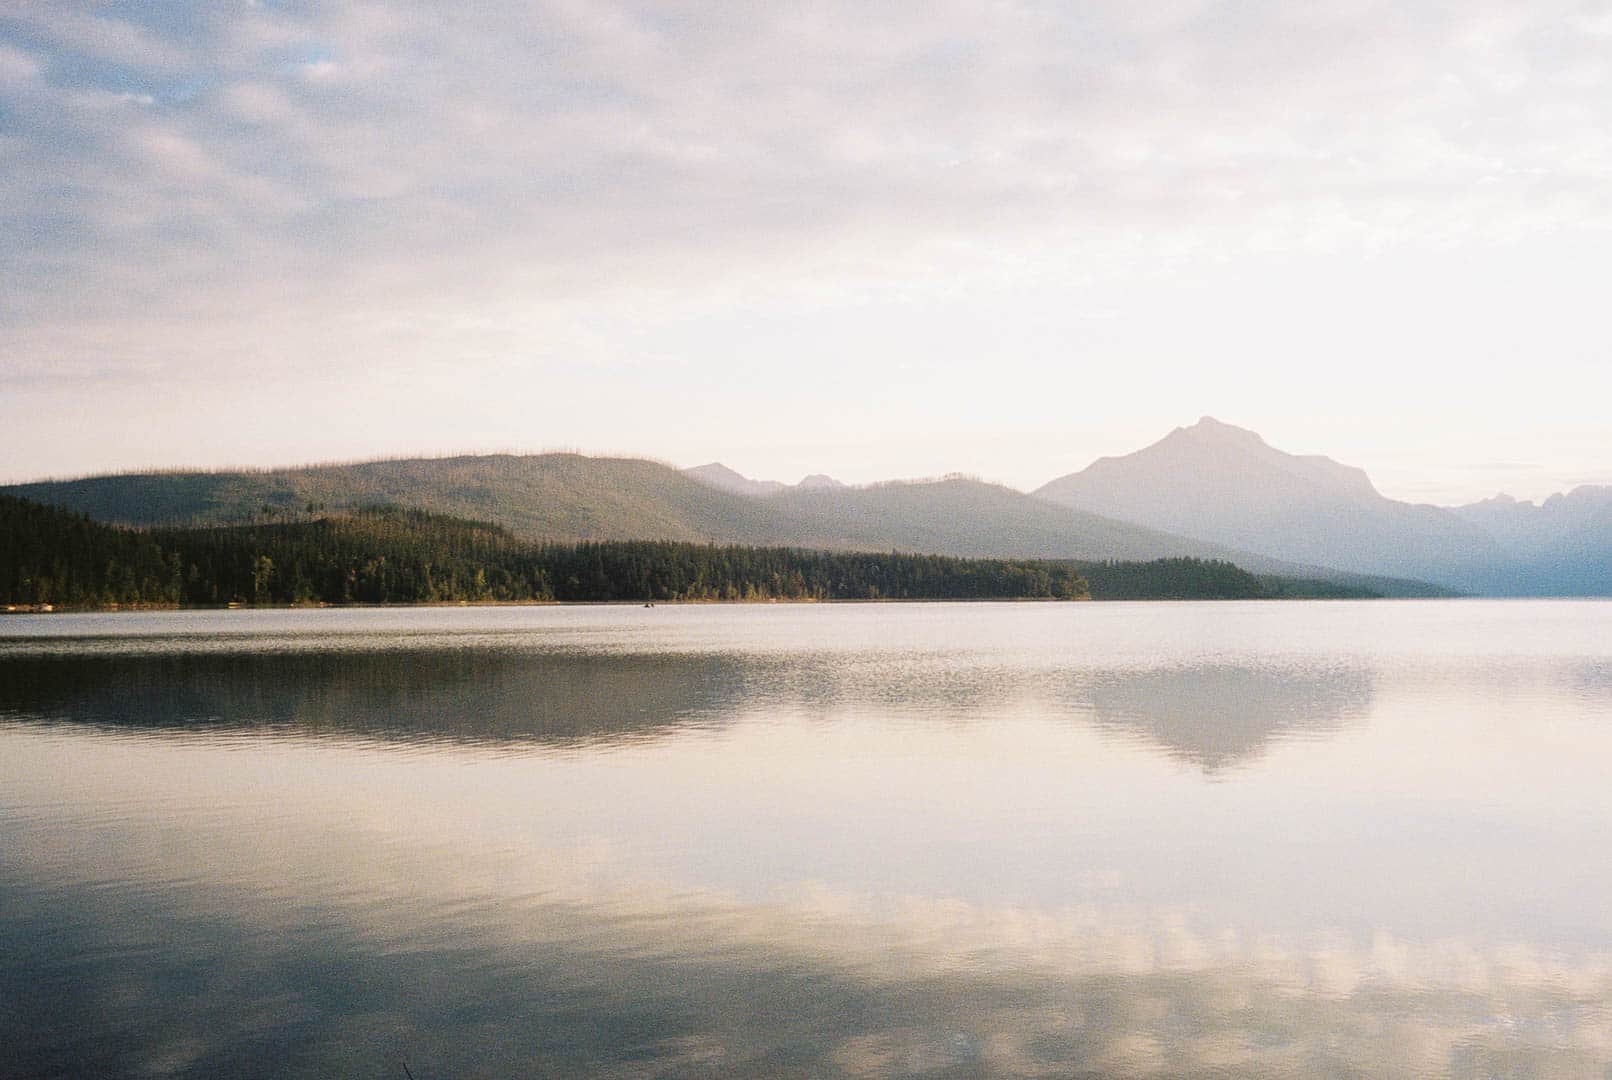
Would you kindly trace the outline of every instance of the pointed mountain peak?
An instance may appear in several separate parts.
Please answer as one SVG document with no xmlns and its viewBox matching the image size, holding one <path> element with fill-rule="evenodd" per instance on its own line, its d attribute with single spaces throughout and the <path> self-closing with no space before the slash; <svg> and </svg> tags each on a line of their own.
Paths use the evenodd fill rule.
<svg viewBox="0 0 1612 1080">
<path fill-rule="evenodd" d="M 712 462 L 704 465 L 683 470 L 683 474 L 699 482 L 721 490 L 752 496 L 766 496 L 784 489 L 785 485 L 775 481 L 763 481 L 753 480 L 718 462 Z"/>
<path fill-rule="evenodd" d="M 1193 426 L 1178 428 L 1154 444 L 1122 457 L 1100 458 L 1084 470 L 1058 478 L 1035 492 L 1045 499 L 1112 518 L 1301 563 L 1343 567 L 1354 571 L 1429 577 L 1462 560 L 1475 566 L 1496 555 L 1492 540 L 1479 529 L 1449 512 L 1389 500 L 1376 491 L 1365 471 L 1320 455 L 1292 454 L 1270 445 L 1258 434 L 1206 415 Z"/>
<path fill-rule="evenodd" d="M 719 462 L 713 462 L 683 470 L 686 474 L 699 479 L 733 481 L 749 481 L 743 475 Z"/>
<path fill-rule="evenodd" d="M 803 490 L 826 489 L 834 489 L 846 487 L 843 483 L 825 474 L 812 474 L 805 477 L 795 486 L 799 489 Z"/>
<path fill-rule="evenodd" d="M 1172 435 L 1191 439 L 1195 442 L 1262 447 L 1267 445 L 1261 436 L 1254 431 L 1223 422 L 1211 416 L 1204 415 L 1193 426 L 1176 428 Z"/>
</svg>

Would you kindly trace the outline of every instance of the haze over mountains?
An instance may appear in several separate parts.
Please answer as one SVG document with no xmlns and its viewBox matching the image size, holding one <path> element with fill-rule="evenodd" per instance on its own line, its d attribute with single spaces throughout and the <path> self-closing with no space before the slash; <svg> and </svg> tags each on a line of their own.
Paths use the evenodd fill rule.
<svg viewBox="0 0 1612 1080">
<path fill-rule="evenodd" d="M 1507 552 L 1512 561 L 1508 568 L 1514 588 L 1506 591 L 1524 594 L 1583 595 L 1612 595 L 1612 486 L 1581 486 L 1569 492 L 1551 496 L 1538 505 L 1503 495 L 1455 509 L 1453 513 L 1488 532 Z"/>
<path fill-rule="evenodd" d="M 0 491 L 76 510 L 99 520 L 135 525 L 237 523 L 392 503 L 498 523 L 527 538 L 544 540 L 664 539 L 860 550 L 894 550 L 967 556 L 1141 560 L 1183 555 L 1230 560 L 1256 573 L 1321 578 L 1399 595 L 1429 592 L 1413 581 L 1488 595 L 1612 595 L 1612 488 L 1582 488 L 1537 506 L 1501 497 L 1454 509 L 1399 502 L 1378 493 L 1364 472 L 1324 457 L 1290 455 L 1267 445 L 1257 434 L 1207 417 L 1135 453 L 1103 459 L 1028 494 L 961 476 L 850 487 L 823 475 L 793 484 L 748 478 L 717 462 L 685 470 L 646 460 L 585 457 L 577 454 L 497 455 L 397 460 L 264 471 L 147 473 L 14 485 Z"/>
<path fill-rule="evenodd" d="M 1274 562 L 1053 504 L 1005 487 L 962 478 L 856 487 L 826 484 L 766 487 L 767 496 L 741 494 L 652 461 L 548 454 L 398 460 L 256 472 L 133 474 L 19 485 L 1 489 L 9 494 L 82 512 L 97 520 L 130 525 L 225 524 L 381 504 L 397 504 L 504 525 L 524 538 L 540 540 L 662 539 L 1007 557 L 1147 559 L 1179 555 L 1226 558 L 1242 557 L 1263 572 Z"/>
<path fill-rule="evenodd" d="M 101 521 L 139 526 L 171 524 L 229 524 L 304 517 L 345 509 L 393 503 L 503 525 L 523 538 L 539 540 L 663 539 L 849 550 L 918 552 L 976 557 L 1147 560 L 1177 556 L 1224 559 L 1255 573 L 1317 579 L 1389 594 L 1425 593 L 1426 586 L 1297 565 L 1064 507 L 1006 487 L 960 477 L 855 487 L 825 483 L 767 486 L 770 495 L 742 495 L 652 461 L 548 454 L 398 460 L 265 471 L 146 473 L 16 485 L 0 491 L 77 511 Z"/>
<path fill-rule="evenodd" d="M 807 490 L 845 487 L 842 483 L 824 474 L 814 474 L 807 476 L 794 485 L 768 480 L 753 480 L 718 462 L 713 462 L 705 465 L 682 470 L 684 474 L 712 487 L 749 496 L 764 497 L 792 489 Z"/>
<path fill-rule="evenodd" d="M 1378 493 L 1364 472 L 1318 456 L 1296 456 L 1271 448 L 1255 433 L 1205 417 L 1192 427 L 1178 428 L 1157 443 L 1125 456 L 1101 458 L 1085 469 L 1049 482 L 1034 493 L 1064 505 L 1283 557 L 1357 570 L 1362 567 L 1449 583 L 1460 568 L 1491 567 L 1504 561 L 1504 551 L 1484 529 L 1443 508 L 1397 502 Z"/>
<path fill-rule="evenodd" d="M 1048 482 L 1034 494 L 1063 505 L 1279 558 L 1361 572 L 1411 577 L 1470 592 L 1495 595 L 1561 594 L 1612 595 L 1612 488 L 1582 488 L 1538 506 L 1502 498 L 1455 509 L 1407 503 L 1381 496 L 1364 472 L 1321 456 L 1295 456 L 1270 447 L 1256 433 L 1206 417 L 1190 427 L 1177 428 L 1159 442 L 1128 455 L 1102 458 L 1083 470 Z"/>
</svg>

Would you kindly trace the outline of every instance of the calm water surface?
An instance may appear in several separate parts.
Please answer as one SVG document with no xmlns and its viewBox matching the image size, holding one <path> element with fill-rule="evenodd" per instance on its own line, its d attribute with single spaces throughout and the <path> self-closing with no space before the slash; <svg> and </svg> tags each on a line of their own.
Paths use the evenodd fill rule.
<svg viewBox="0 0 1612 1080">
<path fill-rule="evenodd" d="M 0 1076 L 90 1076 L 489 1076 L 1612 1076 L 1612 603 L 1413 601 L 1353 603 L 698 606 L 180 613 L 0 618 Z"/>
</svg>

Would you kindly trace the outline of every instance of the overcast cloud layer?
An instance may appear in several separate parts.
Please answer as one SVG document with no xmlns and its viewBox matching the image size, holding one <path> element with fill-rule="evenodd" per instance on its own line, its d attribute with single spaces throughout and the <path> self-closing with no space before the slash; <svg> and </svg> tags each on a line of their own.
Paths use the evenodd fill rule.
<svg viewBox="0 0 1612 1080">
<path fill-rule="evenodd" d="M 854 481 L 964 469 L 1029 487 L 1210 413 L 1260 430 L 1276 445 L 1364 464 L 1390 494 L 1443 501 L 1612 481 L 1612 330 L 1603 312 L 1612 259 L 1612 8 L 1604 3 L 1157 2 L 960 4 L 279 3 L 20 4 L 0 11 L 0 480 L 157 465 L 285 462 L 464 449 L 574 447 L 728 464 L 785 479 L 824 470 Z"/>
</svg>

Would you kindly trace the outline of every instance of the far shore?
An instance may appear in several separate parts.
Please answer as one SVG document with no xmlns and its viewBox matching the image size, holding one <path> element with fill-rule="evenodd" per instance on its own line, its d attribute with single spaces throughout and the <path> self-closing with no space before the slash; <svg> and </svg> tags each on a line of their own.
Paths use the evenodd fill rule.
<svg viewBox="0 0 1612 1080">
<path fill-rule="evenodd" d="M 231 603 L 223 605 L 118 604 L 83 606 L 35 605 L 5 605 L 0 614 L 30 614 L 141 613 L 171 611 L 277 611 L 489 607 L 643 607 L 676 606 L 863 604 L 1002 603 L 1050 603 L 1089 602 L 1091 598 L 1016 597 L 894 598 L 857 598 L 825 599 L 804 598 L 669 599 L 646 601 L 620 600 L 583 601 L 541 600 L 517 600 L 429 601 L 404 603 L 382 602 L 317 602 L 286 604 Z"/>
<path fill-rule="evenodd" d="M 600 601 L 518 600 L 432 601 L 413 603 L 359 602 L 341 603 L 256 604 L 236 603 L 224 605 L 125 604 L 85 606 L 33 605 L 6 605 L 0 608 L 0 615 L 101 614 L 191 611 L 208 612 L 235 611 L 284 611 L 534 607 L 628 607 L 800 605 L 901 605 L 951 603 L 985 604 L 1132 603 L 1201 603 L 1377 600 L 1382 597 L 1264 597 L 1242 598 L 1166 597 L 1101 599 L 1093 598 L 1008 597 L 984 598 L 959 597 L 955 598 L 861 598 L 827 599 L 805 598 L 677 599 L 645 601 L 616 600 Z"/>
</svg>

